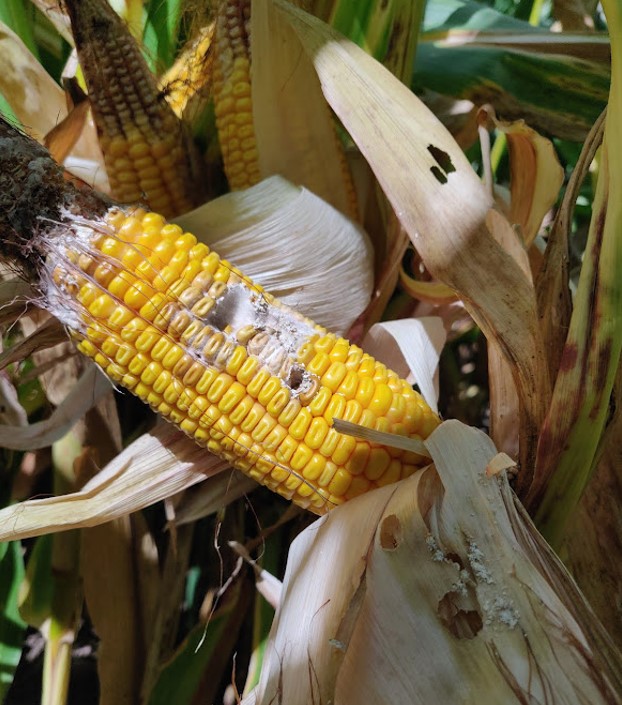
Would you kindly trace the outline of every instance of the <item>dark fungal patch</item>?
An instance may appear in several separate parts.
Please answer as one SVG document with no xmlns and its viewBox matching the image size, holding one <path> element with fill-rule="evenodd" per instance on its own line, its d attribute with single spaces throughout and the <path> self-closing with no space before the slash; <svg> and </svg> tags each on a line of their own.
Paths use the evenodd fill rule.
<svg viewBox="0 0 622 705">
<path fill-rule="evenodd" d="M 95 216 L 103 214 L 109 206 L 106 198 L 90 191 L 80 191 L 65 179 L 63 168 L 54 162 L 46 149 L 20 131 L 0 115 L 0 257 L 18 267 L 28 276 L 36 274 L 46 254 L 44 246 L 39 250 L 40 235 L 49 234 L 67 221 L 67 214 L 76 207 Z"/>
</svg>

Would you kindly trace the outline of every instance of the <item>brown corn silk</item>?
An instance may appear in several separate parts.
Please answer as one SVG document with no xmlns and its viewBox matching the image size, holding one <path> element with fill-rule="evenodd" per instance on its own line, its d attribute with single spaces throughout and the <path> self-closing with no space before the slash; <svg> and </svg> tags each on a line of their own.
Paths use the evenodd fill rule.
<svg viewBox="0 0 622 705">
<path fill-rule="evenodd" d="M 5 253 L 23 261 L 40 281 L 43 304 L 71 330 L 80 351 L 92 358 L 114 382 L 128 389 L 210 451 L 283 496 L 320 514 L 352 497 L 411 475 L 426 459 L 410 451 L 390 448 L 339 433 L 332 427 L 333 419 L 342 419 L 373 429 L 419 439 L 427 436 L 440 421 L 411 385 L 348 341 L 335 336 L 274 298 L 190 234 L 151 211 L 108 204 L 92 191 L 76 191 L 62 179 L 62 172 L 42 149 L 4 123 L 2 132 L 9 132 L 7 155 L 16 154 L 14 192 L 18 206 L 10 213 L 0 208 L 0 233 L 5 237 Z M 45 220 L 35 218 L 39 201 L 45 204 Z M 40 178 L 35 188 L 27 176 L 35 170 Z"/>
</svg>

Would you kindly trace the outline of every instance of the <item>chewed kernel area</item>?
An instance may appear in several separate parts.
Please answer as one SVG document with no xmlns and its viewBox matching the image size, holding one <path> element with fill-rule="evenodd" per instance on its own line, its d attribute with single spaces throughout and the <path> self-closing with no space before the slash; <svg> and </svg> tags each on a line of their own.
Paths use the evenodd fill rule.
<svg viewBox="0 0 622 705">
<path fill-rule="evenodd" d="M 258 481 L 298 504 L 320 514 L 354 496 L 411 475 L 424 460 L 415 454 L 382 447 L 337 433 L 332 426 L 333 418 L 345 419 L 371 428 L 424 439 L 440 421 L 408 383 L 345 339 L 336 337 L 273 299 L 193 236 L 151 212 L 110 210 L 105 224 L 86 232 L 84 227 L 64 252 L 50 255 L 53 287 L 72 302 L 78 323 L 72 323 L 80 351 L 94 359 L 115 382 L 127 388 L 208 449 Z"/>
</svg>

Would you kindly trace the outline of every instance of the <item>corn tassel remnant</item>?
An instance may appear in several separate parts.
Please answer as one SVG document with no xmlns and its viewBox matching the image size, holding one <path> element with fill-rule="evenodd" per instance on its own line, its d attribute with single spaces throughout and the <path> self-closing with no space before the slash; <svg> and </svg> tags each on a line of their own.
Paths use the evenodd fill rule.
<svg viewBox="0 0 622 705">
<path fill-rule="evenodd" d="M 189 211 L 200 201 L 199 180 L 195 174 L 199 165 L 193 154 L 191 142 L 182 123 L 157 88 L 156 82 L 128 28 L 105 0 L 65 0 L 82 69 L 88 86 L 90 100 L 113 196 L 123 203 L 143 202 L 169 217 Z"/>
<path fill-rule="evenodd" d="M 364 492 L 409 476 L 426 460 L 411 452 L 385 447 L 338 433 L 331 425 L 335 417 L 367 427 L 423 439 L 438 425 L 438 418 L 408 383 L 364 352 L 277 301 L 190 234 L 153 212 L 107 204 L 90 192 L 76 191 L 62 180 L 62 173 L 41 148 L 20 135 L 1 139 L 9 125 L 0 130 L 0 145 L 10 146 L 1 155 L 27 150 L 28 156 L 13 160 L 11 198 L 17 201 L 12 213 L 0 211 L 0 233 L 5 241 L 4 253 L 24 261 L 38 276 L 43 305 L 70 328 L 80 350 L 94 360 L 112 380 L 128 389 L 206 448 L 281 495 L 319 514 Z M 45 220 L 34 219 L 39 202 L 45 206 Z"/>
</svg>

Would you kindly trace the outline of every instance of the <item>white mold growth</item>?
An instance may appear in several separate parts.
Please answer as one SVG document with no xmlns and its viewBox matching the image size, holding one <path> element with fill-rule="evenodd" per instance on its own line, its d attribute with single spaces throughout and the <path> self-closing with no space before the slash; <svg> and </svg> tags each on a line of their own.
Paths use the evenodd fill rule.
<svg viewBox="0 0 622 705">
<path fill-rule="evenodd" d="M 484 560 L 484 555 L 475 542 L 469 539 L 468 546 L 467 557 L 471 568 L 476 579 L 481 582 L 488 584 L 493 584 L 494 582 L 492 575 L 485 565 Z"/>
<path fill-rule="evenodd" d="M 514 629 L 518 625 L 520 616 L 512 600 L 504 596 L 498 596 L 493 599 L 485 601 L 482 605 L 486 616 L 486 625 L 499 625 L 504 626 L 510 629 Z"/>
</svg>

